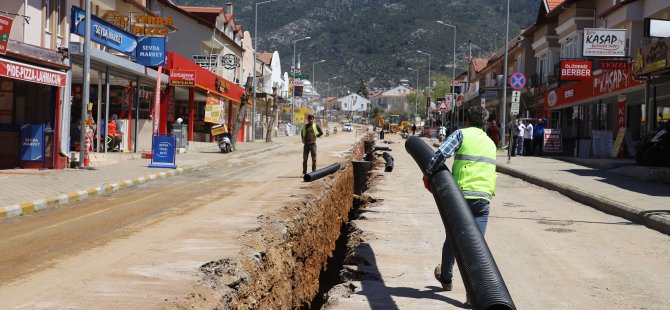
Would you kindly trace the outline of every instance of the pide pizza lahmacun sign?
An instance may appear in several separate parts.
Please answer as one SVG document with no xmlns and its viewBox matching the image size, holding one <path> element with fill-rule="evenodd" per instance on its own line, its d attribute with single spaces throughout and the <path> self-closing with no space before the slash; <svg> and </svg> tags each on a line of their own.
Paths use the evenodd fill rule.
<svg viewBox="0 0 670 310">
<path fill-rule="evenodd" d="M 583 53 L 583 57 L 626 57 L 626 29 L 604 29 L 584 28 Z"/>
</svg>

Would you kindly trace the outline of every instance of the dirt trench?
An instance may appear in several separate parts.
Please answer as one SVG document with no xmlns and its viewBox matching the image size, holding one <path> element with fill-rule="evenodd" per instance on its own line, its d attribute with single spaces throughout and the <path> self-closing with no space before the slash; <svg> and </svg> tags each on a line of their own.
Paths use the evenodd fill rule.
<svg viewBox="0 0 670 310">
<path fill-rule="evenodd" d="M 204 264 L 200 269 L 204 277 L 194 286 L 193 290 L 187 297 L 173 301 L 166 301 L 166 308 L 199 309 L 308 309 L 320 290 L 319 279 L 334 251 L 343 226 L 349 222 L 349 217 L 354 204 L 354 176 L 352 160 L 361 160 L 365 154 L 362 139 L 352 147 L 351 155 L 339 163 L 343 167 L 336 173 L 310 183 L 305 184 L 297 202 L 283 207 L 280 212 L 259 216 L 259 227 L 246 232 L 241 238 L 243 242 L 241 253 L 235 257 L 222 259 Z"/>
</svg>

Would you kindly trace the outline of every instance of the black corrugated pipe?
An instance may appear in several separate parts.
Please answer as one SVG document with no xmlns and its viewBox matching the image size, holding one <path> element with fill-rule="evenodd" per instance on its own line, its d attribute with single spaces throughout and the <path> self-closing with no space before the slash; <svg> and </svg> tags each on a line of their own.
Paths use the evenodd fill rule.
<svg viewBox="0 0 670 310">
<path fill-rule="evenodd" d="M 383 152 L 382 156 L 386 162 L 385 167 L 385 172 L 392 172 L 394 165 L 394 160 L 392 156 L 387 152 Z"/>
<path fill-rule="evenodd" d="M 310 182 L 318 179 L 333 173 L 340 169 L 340 165 L 339 163 L 335 163 L 331 165 L 304 175 L 302 179 L 306 182 Z"/>
<path fill-rule="evenodd" d="M 389 147 L 385 146 L 374 146 L 374 150 L 377 151 L 392 151 Z"/>
<path fill-rule="evenodd" d="M 360 195 L 367 190 L 367 176 L 368 172 L 372 169 L 373 165 L 372 161 L 352 161 L 354 176 L 354 194 Z"/>
<path fill-rule="evenodd" d="M 430 177 L 429 186 L 434 197 L 448 237 L 454 249 L 455 258 L 457 263 L 467 292 L 472 297 L 471 301 L 474 309 L 516 309 L 510 294 L 499 271 L 492 255 L 476 223 L 467 203 L 449 170 L 444 166 Z M 435 151 L 418 137 L 409 137 L 405 145 L 406 150 L 414 158 L 420 169 L 424 171 Z"/>
</svg>

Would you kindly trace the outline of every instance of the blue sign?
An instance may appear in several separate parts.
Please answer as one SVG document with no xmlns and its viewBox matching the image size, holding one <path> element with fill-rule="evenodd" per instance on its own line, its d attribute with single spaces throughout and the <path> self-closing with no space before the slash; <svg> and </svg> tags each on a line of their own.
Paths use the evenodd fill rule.
<svg viewBox="0 0 670 310">
<path fill-rule="evenodd" d="M 165 37 L 139 37 L 138 40 L 138 44 L 136 54 L 137 63 L 146 66 L 161 66 L 165 65 L 166 61 L 166 56 L 165 52 L 166 48 L 166 41 Z"/>
<path fill-rule="evenodd" d="M 45 128 L 45 124 L 23 124 L 20 128 L 20 161 L 43 162 L 45 159 L 44 132 Z"/>
<path fill-rule="evenodd" d="M 91 15 L 91 25 L 90 34 L 91 40 L 95 42 L 116 50 L 130 56 L 135 56 L 135 52 L 137 45 L 137 37 L 128 32 L 109 23 L 96 16 Z M 70 32 L 83 37 L 85 36 L 85 11 L 78 7 L 72 5 L 71 14 Z"/>
<path fill-rule="evenodd" d="M 147 167 L 154 168 L 169 168 L 176 169 L 176 135 L 154 135 L 152 142 L 152 155 L 151 164 Z"/>
<path fill-rule="evenodd" d="M 516 73 L 512 74 L 509 80 L 510 86 L 515 90 L 522 90 L 526 83 L 526 79 L 523 73 L 519 72 L 514 72 Z"/>
</svg>

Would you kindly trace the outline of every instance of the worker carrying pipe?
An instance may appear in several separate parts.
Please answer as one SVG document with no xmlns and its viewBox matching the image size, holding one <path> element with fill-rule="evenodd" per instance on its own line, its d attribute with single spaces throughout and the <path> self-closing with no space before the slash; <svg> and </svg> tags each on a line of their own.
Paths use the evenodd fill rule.
<svg viewBox="0 0 670 310">
<path fill-rule="evenodd" d="M 454 178 L 467 204 L 462 210 L 469 210 L 481 235 L 481 242 L 485 244 L 483 240 L 486 230 L 491 200 L 495 194 L 496 172 L 496 147 L 483 129 L 488 117 L 488 112 L 479 106 L 469 108 L 466 115 L 466 128 L 455 131 L 443 142 L 425 167 L 423 181 L 426 188 L 430 191 L 431 182 L 453 183 Z M 454 239 L 463 234 L 461 230 L 468 230 L 467 223 L 454 223 L 451 228 L 451 232 L 447 231 L 447 237 L 443 245 L 441 263 L 435 267 L 434 275 L 445 291 L 451 291 L 453 287 L 454 246 L 460 246 L 452 244 L 449 235 Z M 455 157 L 452 169 L 453 180 L 451 177 L 434 178 L 433 174 L 443 169 L 446 158 Z M 467 297 L 465 305 L 476 306 L 479 302 L 473 299 L 473 289 L 466 284 Z M 450 187 L 434 184 L 433 188 L 446 189 Z M 491 255 L 491 262 L 497 274 L 497 269 Z M 504 295 L 509 296 L 503 281 Z M 454 204 L 443 206 L 447 208 L 453 208 Z M 468 247 L 480 247 L 480 245 L 472 244 Z M 449 212 L 454 212 L 446 209 L 447 218 Z M 462 219 L 471 218 L 467 216 Z"/>
</svg>

